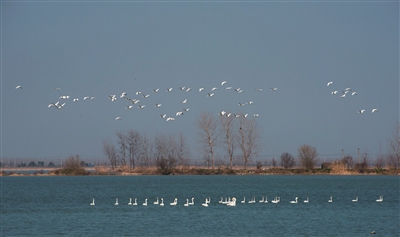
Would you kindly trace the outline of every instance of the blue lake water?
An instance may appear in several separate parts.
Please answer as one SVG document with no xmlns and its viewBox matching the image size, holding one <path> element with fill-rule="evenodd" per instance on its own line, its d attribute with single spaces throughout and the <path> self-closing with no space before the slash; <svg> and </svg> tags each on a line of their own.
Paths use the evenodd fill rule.
<svg viewBox="0 0 400 237">
<path fill-rule="evenodd" d="M 45 177 L 35 176 L 13 177 L 1 177 L 1 236 L 368 236 L 375 230 L 378 236 L 400 236 L 400 177 L 396 176 L 284 176 L 266 175 L 264 176 L 111 176 Z M 220 197 L 237 197 L 237 203 L 235 207 L 219 204 Z M 164 198 L 165 207 L 153 204 L 157 197 Z M 195 198 L 195 205 L 185 208 L 186 199 Z M 127 205 L 130 198 L 137 198 L 139 206 Z M 208 207 L 201 206 L 207 196 L 212 200 Z M 270 202 L 276 196 L 281 196 L 281 203 L 275 204 Z M 268 196 L 269 203 L 258 203 L 262 196 Z M 178 206 L 169 206 L 175 197 L 178 198 Z M 251 204 L 246 203 L 255 195 L 257 203 Z M 299 196 L 299 204 L 293 204 L 289 202 Z M 375 202 L 381 194 L 384 198 L 384 202 Z M 148 206 L 143 206 L 144 198 L 148 198 Z M 247 200 L 245 205 L 240 202 L 245 195 Z M 308 205 L 302 202 L 308 195 L 309 199 Z M 357 195 L 359 202 L 351 202 Z M 91 206 L 92 198 L 95 198 L 95 206 Z M 327 203 L 331 195 L 334 202 Z M 120 205 L 114 206 L 117 197 Z"/>
</svg>

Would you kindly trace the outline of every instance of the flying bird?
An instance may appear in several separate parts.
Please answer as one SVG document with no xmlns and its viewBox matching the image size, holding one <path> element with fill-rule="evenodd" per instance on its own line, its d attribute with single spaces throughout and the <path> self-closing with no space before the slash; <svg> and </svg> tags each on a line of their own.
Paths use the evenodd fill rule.
<svg viewBox="0 0 400 237">
<path fill-rule="evenodd" d="M 269 88 L 273 91 L 275 91 L 279 88 L 271 88 L 273 87 Z"/>
<path fill-rule="evenodd" d="M 155 107 L 158 108 L 162 106 L 162 104 L 158 104 L 156 103 Z"/>
<path fill-rule="evenodd" d="M 166 116 L 166 114 L 161 114 L 160 116 L 163 120 Z"/>
<path fill-rule="evenodd" d="M 360 110 L 356 113 L 360 113 L 361 114 L 365 112 L 365 109 L 361 109 L 363 110 Z"/>
<path fill-rule="evenodd" d="M 227 83 L 228 82 L 224 81 L 220 84 L 223 85 Z"/>
<path fill-rule="evenodd" d="M 332 95 L 336 95 L 338 93 L 337 89 L 336 91 L 331 92 Z"/>
<path fill-rule="evenodd" d="M 90 97 L 86 96 L 82 99 L 85 100 L 90 99 Z"/>
<path fill-rule="evenodd" d="M 175 119 L 176 118 L 169 117 L 165 120 L 168 121 L 174 121 Z"/>
<path fill-rule="evenodd" d="M 139 105 L 139 108 L 142 109 L 146 106 L 144 105 Z"/>
<path fill-rule="evenodd" d="M 126 105 L 126 109 L 132 109 L 134 107 L 132 105 L 128 105 L 127 107 Z"/>
<path fill-rule="evenodd" d="M 191 109 L 189 108 L 184 108 L 184 111 L 187 112 Z"/>
<path fill-rule="evenodd" d="M 159 88 L 155 89 L 153 89 L 153 92 L 157 93 L 159 90 Z"/>
<path fill-rule="evenodd" d="M 116 117 L 115 120 L 121 120 L 121 117 Z"/>
<path fill-rule="evenodd" d="M 18 85 L 18 87 L 17 85 L 15 89 L 22 89 L 22 86 Z"/>
<path fill-rule="evenodd" d="M 203 91 L 205 89 L 203 88 L 199 88 L 199 92 Z"/>
<path fill-rule="evenodd" d="M 173 88 L 169 88 L 165 91 L 170 92 L 171 92 Z"/>
<path fill-rule="evenodd" d="M 373 108 L 372 111 L 372 113 L 377 112 L 379 110 L 375 108 Z"/>
<path fill-rule="evenodd" d="M 327 83 L 327 86 L 329 86 L 334 83 L 331 81 Z"/>
<path fill-rule="evenodd" d="M 185 100 L 181 102 L 184 104 L 188 103 L 187 102 L 187 99 L 186 98 Z"/>
<path fill-rule="evenodd" d="M 219 88 L 215 87 L 210 90 L 213 91 L 214 91 L 218 89 Z"/>
<path fill-rule="evenodd" d="M 56 88 L 54 89 L 60 91 L 61 89 L 60 88 Z"/>
<path fill-rule="evenodd" d="M 263 89 L 259 88 L 255 90 L 258 92 L 262 92 Z"/>
<path fill-rule="evenodd" d="M 213 93 L 209 93 L 208 92 L 207 97 L 211 97 L 215 94 Z"/>
<path fill-rule="evenodd" d="M 352 96 L 357 95 L 357 92 L 352 92 L 351 96 L 352 94 Z"/>
</svg>

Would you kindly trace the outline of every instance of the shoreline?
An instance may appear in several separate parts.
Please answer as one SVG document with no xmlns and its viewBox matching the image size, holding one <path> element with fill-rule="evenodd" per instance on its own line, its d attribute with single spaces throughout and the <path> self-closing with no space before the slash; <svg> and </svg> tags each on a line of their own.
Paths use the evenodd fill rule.
<svg viewBox="0 0 400 237">
<path fill-rule="evenodd" d="M 338 175 L 342 176 L 351 175 L 400 175 L 400 169 L 382 169 L 370 168 L 362 170 L 340 170 L 322 169 L 320 168 L 309 170 L 301 168 L 288 169 L 280 168 L 268 168 L 258 169 L 255 167 L 248 167 L 245 169 L 242 167 L 235 167 L 231 169 L 228 167 L 222 167 L 213 169 L 201 166 L 198 166 L 172 169 L 167 171 L 163 171 L 153 167 L 148 168 L 138 167 L 131 169 L 124 167 L 115 168 L 114 170 L 107 166 L 99 166 L 95 167 L 83 167 L 79 169 L 79 172 L 69 169 L 67 173 L 65 168 L 57 167 L 43 167 L 39 168 L 25 167 L 2 167 L 1 169 L 0 176 L 87 176 L 130 176 L 153 175 L 234 175 L 313 175 Z"/>
</svg>

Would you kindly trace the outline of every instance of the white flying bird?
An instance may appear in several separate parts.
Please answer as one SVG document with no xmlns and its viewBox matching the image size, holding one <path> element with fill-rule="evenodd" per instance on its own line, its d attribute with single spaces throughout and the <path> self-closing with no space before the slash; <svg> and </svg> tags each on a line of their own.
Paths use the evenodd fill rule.
<svg viewBox="0 0 400 237">
<path fill-rule="evenodd" d="M 166 114 L 161 114 L 160 116 L 163 120 L 166 116 Z"/>
<path fill-rule="evenodd" d="M 187 102 L 187 99 L 186 98 L 185 100 L 181 102 L 184 104 L 188 103 Z"/>
<path fill-rule="evenodd" d="M 176 118 L 169 117 L 165 120 L 168 121 L 174 121 L 175 119 Z"/>
<path fill-rule="evenodd" d="M 19 85 L 14 88 L 16 89 L 22 89 L 22 86 Z"/>
<path fill-rule="evenodd" d="M 273 87 L 269 88 L 273 91 L 275 91 L 279 88 L 271 88 Z"/>
<path fill-rule="evenodd" d="M 115 120 L 121 120 L 121 117 L 116 117 Z"/>
<path fill-rule="evenodd" d="M 375 108 L 373 108 L 372 111 L 372 113 L 377 112 L 379 110 Z"/>
<path fill-rule="evenodd" d="M 199 88 L 199 92 L 203 91 L 205 89 L 203 88 Z"/>
<path fill-rule="evenodd" d="M 170 92 L 171 92 L 173 88 L 169 88 L 165 91 Z"/>
<path fill-rule="evenodd" d="M 60 91 L 61 89 L 60 88 L 56 88 L 54 89 Z"/>
<path fill-rule="evenodd" d="M 122 92 L 120 96 L 120 98 L 126 97 L 127 92 L 126 94 L 126 92 Z"/>
<path fill-rule="evenodd" d="M 134 107 L 132 105 L 128 105 L 127 107 L 126 105 L 126 109 L 132 109 Z"/>
<path fill-rule="evenodd" d="M 223 85 L 227 83 L 228 82 L 224 81 L 220 84 Z"/>
<path fill-rule="evenodd" d="M 185 90 L 185 86 L 181 87 L 178 88 L 181 90 Z"/>
<path fill-rule="evenodd" d="M 74 102 L 78 102 L 80 100 L 78 98 L 74 98 L 73 101 Z"/>
<path fill-rule="evenodd" d="M 352 96 L 357 95 L 357 92 L 352 92 L 351 96 L 352 94 Z"/>
<path fill-rule="evenodd" d="M 191 109 L 189 108 L 184 108 L 184 111 L 187 112 Z"/>
<path fill-rule="evenodd" d="M 158 104 L 156 103 L 155 107 L 158 108 L 162 106 L 162 104 Z"/>
<path fill-rule="evenodd" d="M 259 88 L 255 90 L 258 92 L 262 92 L 263 89 Z"/>
<path fill-rule="evenodd" d="M 327 83 L 327 86 L 329 86 L 334 83 L 331 81 Z"/>
<path fill-rule="evenodd" d="M 337 90 L 332 92 L 330 93 L 334 95 L 335 95 L 339 92 Z"/>
<path fill-rule="evenodd" d="M 90 99 L 90 97 L 86 96 L 82 99 L 85 100 Z"/>
<path fill-rule="evenodd" d="M 156 93 L 159 91 L 159 88 L 155 89 L 152 90 Z"/>
<path fill-rule="evenodd" d="M 215 94 L 213 93 L 209 93 L 208 92 L 207 97 L 211 97 Z"/>
<path fill-rule="evenodd" d="M 365 109 L 361 109 L 363 110 L 360 110 L 356 113 L 360 113 L 361 114 L 365 112 Z"/>
<path fill-rule="evenodd" d="M 139 105 L 139 108 L 142 109 L 146 106 L 144 105 Z"/>
<path fill-rule="evenodd" d="M 187 88 L 186 91 L 186 92 L 191 91 L 191 88 Z"/>
<path fill-rule="evenodd" d="M 213 91 L 214 91 L 218 89 L 219 88 L 215 87 L 210 90 Z"/>
</svg>

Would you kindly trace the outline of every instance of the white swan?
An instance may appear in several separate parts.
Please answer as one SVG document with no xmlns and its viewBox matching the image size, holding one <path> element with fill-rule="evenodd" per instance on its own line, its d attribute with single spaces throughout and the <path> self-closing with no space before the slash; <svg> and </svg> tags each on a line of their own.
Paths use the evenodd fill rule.
<svg viewBox="0 0 400 237">
<path fill-rule="evenodd" d="M 118 198 L 116 198 L 116 201 L 114 205 L 119 205 L 118 200 Z"/>
<path fill-rule="evenodd" d="M 302 202 L 306 203 L 309 203 L 309 199 L 307 195 L 307 199 Z"/>
<path fill-rule="evenodd" d="M 255 203 L 256 201 L 255 202 L 255 197 L 253 197 L 252 200 L 251 200 L 247 203 Z"/>
<path fill-rule="evenodd" d="M 206 203 L 210 204 L 209 203 L 211 202 L 211 198 L 209 196 L 208 199 L 206 197 Z"/>
<path fill-rule="evenodd" d="M 190 201 L 189 205 L 194 205 L 194 197 L 192 197 L 191 202 Z"/>
<path fill-rule="evenodd" d="M 175 198 L 173 202 L 169 204 L 175 206 L 177 205 L 177 200 L 179 199 Z"/>
<path fill-rule="evenodd" d="M 142 204 L 143 206 L 147 206 L 147 200 L 149 199 L 146 198 L 144 203 Z"/>
<path fill-rule="evenodd" d="M 279 88 L 271 88 L 273 87 L 269 88 L 273 91 L 275 91 Z"/>
<path fill-rule="evenodd" d="M 276 196 L 274 199 L 274 200 L 271 201 L 271 202 L 276 204 L 280 202 L 280 197 Z"/>
<path fill-rule="evenodd" d="M 299 203 L 298 202 L 298 196 L 297 198 L 296 196 L 294 201 L 290 201 L 290 203 L 295 204 Z"/>
<path fill-rule="evenodd" d="M 208 201 L 206 197 L 205 202 L 206 203 L 202 203 L 202 206 L 208 207 Z"/>
<path fill-rule="evenodd" d="M 380 196 L 379 199 L 376 200 L 376 202 L 383 202 L 383 196 Z"/>
<path fill-rule="evenodd" d="M 265 199 L 264 203 L 268 203 L 268 200 L 266 196 Z"/>
<path fill-rule="evenodd" d="M 95 205 L 95 199 L 93 198 L 91 203 L 89 204 L 93 206 Z"/>
<path fill-rule="evenodd" d="M 356 196 L 356 198 L 351 201 L 353 202 L 358 202 L 358 196 Z"/>
<path fill-rule="evenodd" d="M 372 113 L 377 112 L 379 110 L 375 108 L 373 110 L 372 108 Z"/>
<path fill-rule="evenodd" d="M 220 203 L 222 204 L 223 202 L 223 198 L 222 196 L 219 202 Z"/>
<path fill-rule="evenodd" d="M 132 198 L 129 198 L 129 202 L 128 205 L 132 205 Z"/>
<path fill-rule="evenodd" d="M 135 206 L 139 205 L 137 203 L 137 198 L 135 198 L 135 200 L 133 204 Z"/>
<path fill-rule="evenodd" d="M 189 199 L 186 199 L 186 203 L 183 205 L 186 207 L 190 206 L 189 205 Z"/>
<path fill-rule="evenodd" d="M 152 204 L 157 205 L 159 204 L 159 198 L 157 196 L 157 200 Z"/>
<path fill-rule="evenodd" d="M 18 85 L 18 87 L 17 85 L 15 89 L 22 89 L 22 86 Z"/>
<path fill-rule="evenodd" d="M 226 205 L 230 206 L 236 206 L 236 199 L 234 196 L 231 201 Z"/>
<path fill-rule="evenodd" d="M 264 197 L 263 195 L 261 200 L 258 201 L 261 203 L 265 202 L 264 201 Z"/>
<path fill-rule="evenodd" d="M 334 202 L 333 201 L 332 196 L 329 197 L 331 198 L 327 201 L 330 203 Z"/>
<path fill-rule="evenodd" d="M 161 203 L 158 205 L 163 206 L 164 206 L 163 198 L 161 198 Z"/>
<path fill-rule="evenodd" d="M 334 83 L 331 81 L 327 83 L 327 87 L 328 86 L 332 84 Z"/>
<path fill-rule="evenodd" d="M 246 202 L 245 198 L 246 200 L 245 196 L 244 198 L 241 202 L 241 203 L 245 203 Z"/>
</svg>

